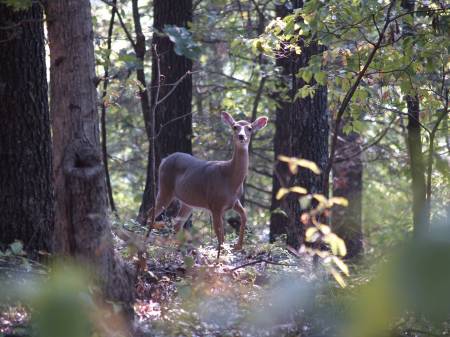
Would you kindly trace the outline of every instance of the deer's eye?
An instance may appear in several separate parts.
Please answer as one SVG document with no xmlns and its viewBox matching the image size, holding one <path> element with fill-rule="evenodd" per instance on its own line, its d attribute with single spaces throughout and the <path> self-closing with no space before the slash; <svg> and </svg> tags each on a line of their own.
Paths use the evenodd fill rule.
<svg viewBox="0 0 450 337">
<path fill-rule="evenodd" d="M 247 127 L 247 130 L 251 132 L 252 131 L 252 127 Z"/>
<path fill-rule="evenodd" d="M 239 128 L 237 126 L 233 126 L 233 129 L 236 130 Z"/>
</svg>

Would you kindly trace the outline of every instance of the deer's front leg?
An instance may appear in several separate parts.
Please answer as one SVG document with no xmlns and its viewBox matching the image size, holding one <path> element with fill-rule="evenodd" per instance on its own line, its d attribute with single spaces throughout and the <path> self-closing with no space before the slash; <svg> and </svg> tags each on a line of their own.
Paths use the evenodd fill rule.
<svg viewBox="0 0 450 337">
<path fill-rule="evenodd" d="M 244 234 L 246 225 L 247 219 L 246 211 L 242 205 L 239 199 L 238 199 L 235 204 L 233 208 L 240 216 L 241 220 L 241 222 L 239 230 L 239 234 L 238 243 L 234 246 L 235 250 L 241 250 L 243 245 Z"/>
<path fill-rule="evenodd" d="M 185 223 L 188 219 L 192 211 L 192 208 L 185 204 L 181 202 L 181 206 L 177 216 L 176 218 L 175 231 L 177 234 L 180 229 Z"/>
<path fill-rule="evenodd" d="M 213 226 L 218 242 L 218 251 L 217 260 L 220 256 L 221 247 L 224 241 L 223 217 L 223 212 L 212 212 L 213 220 Z"/>
</svg>

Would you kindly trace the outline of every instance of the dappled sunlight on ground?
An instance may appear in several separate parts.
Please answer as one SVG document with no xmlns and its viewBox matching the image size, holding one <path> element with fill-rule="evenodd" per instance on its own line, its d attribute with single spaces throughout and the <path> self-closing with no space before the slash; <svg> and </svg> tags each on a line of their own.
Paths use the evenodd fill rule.
<svg viewBox="0 0 450 337">
<path fill-rule="evenodd" d="M 257 326 L 262 327 L 262 331 L 253 331 L 252 334 L 266 334 L 264 321 L 271 322 L 272 335 L 277 329 L 288 330 L 294 327 L 290 315 L 302 311 L 308 296 L 305 291 L 317 278 L 314 273 L 310 257 L 306 255 L 300 259 L 278 249 L 259 250 L 254 247 L 246 247 L 247 251 L 233 252 L 231 244 L 225 244 L 218 261 L 216 247 L 212 245 L 201 246 L 196 249 L 192 248 L 166 249 L 160 246 L 150 248 L 148 268 L 140 277 L 136 288 L 138 297 L 135 307 L 137 323 L 145 330 L 158 330 L 164 335 L 224 335 L 245 335 L 244 330 L 253 330 Z M 279 307 L 283 307 L 290 312 L 282 317 L 286 312 Z"/>
</svg>

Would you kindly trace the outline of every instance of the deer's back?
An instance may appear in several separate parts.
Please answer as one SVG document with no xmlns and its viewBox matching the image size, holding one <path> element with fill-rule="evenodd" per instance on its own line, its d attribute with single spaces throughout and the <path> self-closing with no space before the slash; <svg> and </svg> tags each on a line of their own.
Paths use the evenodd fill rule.
<svg viewBox="0 0 450 337">
<path fill-rule="evenodd" d="M 196 158 L 194 156 L 184 153 L 174 153 L 165 158 L 160 165 L 160 183 L 170 187 L 174 193 L 174 196 L 192 207 L 211 209 L 211 199 L 217 200 L 217 198 L 224 199 L 228 198 L 229 194 L 226 190 L 227 186 L 225 183 L 226 177 L 223 173 L 223 168 L 224 162 L 216 161 L 207 161 Z M 233 201 L 223 200 L 223 204 L 233 203 Z"/>
</svg>

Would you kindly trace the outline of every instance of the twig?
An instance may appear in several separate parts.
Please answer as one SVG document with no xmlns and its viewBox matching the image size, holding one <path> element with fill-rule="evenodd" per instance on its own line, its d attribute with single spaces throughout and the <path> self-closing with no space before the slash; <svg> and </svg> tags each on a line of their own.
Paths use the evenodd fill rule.
<svg viewBox="0 0 450 337">
<path fill-rule="evenodd" d="M 118 17 L 120 24 L 126 35 L 134 50 L 135 48 L 136 50 L 136 44 L 131 35 L 125 24 L 121 15 L 120 12 L 119 12 L 116 4 L 114 4 L 115 2 L 114 0 L 112 4 L 111 2 L 104 0 L 100 0 L 104 3 L 112 7 L 115 11 Z"/>
<path fill-rule="evenodd" d="M 162 104 L 177 88 L 178 85 L 188 76 L 193 74 L 195 72 L 187 71 L 184 75 L 179 78 L 176 82 L 171 85 L 173 86 L 170 90 L 165 96 L 158 100 L 157 99 L 156 105 Z"/>
<path fill-rule="evenodd" d="M 235 271 L 235 270 L 260 263 L 265 263 L 275 265 L 290 267 L 294 267 L 299 265 L 295 264 L 287 264 L 269 260 L 265 259 L 260 259 L 252 261 L 251 261 L 247 263 L 240 265 L 231 269 L 231 271 Z"/>
<path fill-rule="evenodd" d="M 393 118 L 388 125 L 379 135 L 375 140 L 367 144 L 357 151 L 344 158 L 337 158 L 334 162 L 335 164 L 343 162 L 353 158 L 359 155 L 367 150 L 372 147 L 378 144 L 385 136 L 390 129 L 391 125 L 395 122 L 396 118 Z"/>
</svg>

